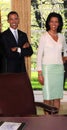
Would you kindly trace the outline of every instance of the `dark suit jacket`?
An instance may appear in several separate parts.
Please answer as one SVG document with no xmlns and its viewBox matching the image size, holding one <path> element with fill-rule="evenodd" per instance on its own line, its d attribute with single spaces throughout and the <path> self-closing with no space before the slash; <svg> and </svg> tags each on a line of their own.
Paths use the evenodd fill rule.
<svg viewBox="0 0 67 130">
<path fill-rule="evenodd" d="M 2 73 L 2 68 L 3 64 L 2 62 L 3 56 L 2 47 L 1 36 L 1 32 L 0 34 L 0 73 Z"/>
<path fill-rule="evenodd" d="M 64 84 L 67 78 L 67 60 L 64 64 L 64 71 L 65 69 L 64 76 Z"/>
<path fill-rule="evenodd" d="M 25 66 L 25 62 L 24 57 L 26 56 L 30 56 L 34 53 L 33 52 L 31 45 L 29 44 L 30 46 L 27 48 L 23 48 L 23 46 L 26 42 L 29 43 L 28 38 L 27 39 L 27 34 L 19 30 L 18 31 L 18 45 L 11 31 L 9 30 L 11 29 L 8 29 L 2 33 L 2 42 L 3 46 L 4 54 L 6 58 L 6 62 L 5 60 L 6 64 L 6 69 L 5 67 L 7 73 L 8 72 L 25 72 L 26 70 Z M 11 51 L 12 46 L 13 47 L 20 47 L 21 49 L 21 53 L 18 53 L 16 50 L 15 52 Z"/>
</svg>

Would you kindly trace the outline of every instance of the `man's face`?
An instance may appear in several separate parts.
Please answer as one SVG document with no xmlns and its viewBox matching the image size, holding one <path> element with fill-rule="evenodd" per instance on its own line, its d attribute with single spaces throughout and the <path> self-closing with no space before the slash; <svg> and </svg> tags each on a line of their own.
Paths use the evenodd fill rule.
<svg viewBox="0 0 67 130">
<path fill-rule="evenodd" d="M 10 14 L 8 21 L 8 23 L 9 23 L 11 28 L 16 29 L 18 27 L 19 21 L 19 17 L 15 14 Z"/>
</svg>

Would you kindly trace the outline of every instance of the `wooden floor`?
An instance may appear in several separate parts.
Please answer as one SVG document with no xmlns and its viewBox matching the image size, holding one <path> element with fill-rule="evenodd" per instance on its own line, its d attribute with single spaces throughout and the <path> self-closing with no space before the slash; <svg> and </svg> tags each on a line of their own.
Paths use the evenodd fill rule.
<svg viewBox="0 0 67 130">
<path fill-rule="evenodd" d="M 62 102 L 64 103 L 61 103 L 60 112 L 59 110 L 59 115 L 67 115 L 67 103 L 66 102 Z M 43 115 L 44 113 L 43 109 L 42 109 L 38 107 L 37 108 L 37 114 L 39 115 Z"/>
<path fill-rule="evenodd" d="M 67 114 L 67 102 L 61 102 L 61 105 L 59 114 Z"/>
</svg>

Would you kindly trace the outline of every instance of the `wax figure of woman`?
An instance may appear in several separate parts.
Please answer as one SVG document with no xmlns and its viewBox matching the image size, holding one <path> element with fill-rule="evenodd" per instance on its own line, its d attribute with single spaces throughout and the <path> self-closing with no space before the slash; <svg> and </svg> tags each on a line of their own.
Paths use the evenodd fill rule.
<svg viewBox="0 0 67 130">
<path fill-rule="evenodd" d="M 60 106 L 60 99 L 63 98 L 63 84 L 64 74 L 64 70 L 62 56 L 62 52 L 64 44 L 67 44 L 65 43 L 65 39 L 64 37 L 61 33 L 61 32 L 63 25 L 63 21 L 61 15 L 57 13 L 53 12 L 49 14 L 46 21 L 46 31 L 43 35 L 42 33 L 39 43 L 37 59 L 37 63 L 38 77 L 39 82 L 43 85 L 43 95 L 44 103 L 52 105 L 58 108 L 59 110 Z"/>
</svg>

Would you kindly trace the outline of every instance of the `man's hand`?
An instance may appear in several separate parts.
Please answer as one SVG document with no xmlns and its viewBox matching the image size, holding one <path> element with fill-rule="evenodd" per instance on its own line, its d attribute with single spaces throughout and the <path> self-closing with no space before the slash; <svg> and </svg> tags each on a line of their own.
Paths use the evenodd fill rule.
<svg viewBox="0 0 67 130">
<path fill-rule="evenodd" d="M 15 52 L 16 50 L 17 52 L 17 47 L 13 47 L 12 49 L 11 47 L 11 51 Z"/>
<path fill-rule="evenodd" d="M 22 48 L 28 48 L 30 46 L 29 43 L 26 42 L 23 46 Z"/>
</svg>

